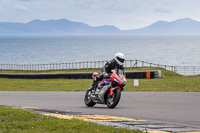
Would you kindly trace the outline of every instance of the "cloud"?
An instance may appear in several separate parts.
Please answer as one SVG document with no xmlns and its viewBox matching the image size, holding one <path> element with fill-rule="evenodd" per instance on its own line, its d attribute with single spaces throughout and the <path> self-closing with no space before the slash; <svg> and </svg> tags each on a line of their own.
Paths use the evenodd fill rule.
<svg viewBox="0 0 200 133">
<path fill-rule="evenodd" d="M 34 0 L 17 0 L 20 2 L 32 2 Z"/>
<path fill-rule="evenodd" d="M 14 7 L 19 10 L 26 10 L 30 9 L 26 6 L 22 5 L 17 4 L 19 5 L 15 5 Z"/>
<path fill-rule="evenodd" d="M 161 8 L 157 8 L 156 7 L 155 12 L 162 13 L 171 13 L 173 11 L 166 9 Z"/>
</svg>

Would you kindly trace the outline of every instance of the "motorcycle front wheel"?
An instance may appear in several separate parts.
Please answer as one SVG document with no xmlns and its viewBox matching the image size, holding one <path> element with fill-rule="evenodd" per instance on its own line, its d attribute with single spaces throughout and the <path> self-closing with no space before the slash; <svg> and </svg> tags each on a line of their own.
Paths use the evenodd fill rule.
<svg viewBox="0 0 200 133">
<path fill-rule="evenodd" d="M 107 100 L 106 103 L 108 108 L 115 108 L 119 102 L 119 101 L 121 97 L 121 90 L 120 89 L 116 89 L 113 93 L 112 97 L 109 92 L 107 96 Z"/>
<path fill-rule="evenodd" d="M 91 91 L 90 90 L 86 90 L 88 91 L 86 92 L 84 100 L 86 105 L 89 107 L 93 107 L 96 103 L 92 101 L 91 96 Z"/>
</svg>

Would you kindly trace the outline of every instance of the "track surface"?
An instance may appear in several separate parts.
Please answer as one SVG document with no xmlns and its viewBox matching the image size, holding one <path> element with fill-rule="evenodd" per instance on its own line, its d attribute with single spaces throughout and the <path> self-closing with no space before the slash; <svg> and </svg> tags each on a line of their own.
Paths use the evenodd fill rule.
<svg viewBox="0 0 200 133">
<path fill-rule="evenodd" d="M 137 119 L 157 120 L 162 121 L 183 124 L 194 127 L 200 127 L 200 92 L 122 92 L 122 96 L 120 101 L 117 107 L 113 109 L 108 109 L 106 105 L 102 105 L 98 104 L 91 108 L 85 106 L 84 102 L 84 98 L 85 92 L 28 92 L 0 91 L 0 105 L 14 106 L 47 108 L 61 110 L 68 110 L 86 113 L 89 114 L 94 114 L 120 116 Z"/>
</svg>

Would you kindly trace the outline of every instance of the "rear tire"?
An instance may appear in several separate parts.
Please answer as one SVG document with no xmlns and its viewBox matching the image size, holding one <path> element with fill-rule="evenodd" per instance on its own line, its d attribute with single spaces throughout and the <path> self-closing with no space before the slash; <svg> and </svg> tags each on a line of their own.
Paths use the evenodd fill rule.
<svg viewBox="0 0 200 133">
<path fill-rule="evenodd" d="M 115 108 L 119 102 L 119 101 L 121 97 L 121 90 L 120 89 L 116 89 L 113 93 L 113 96 L 110 95 L 110 93 L 108 93 L 106 103 L 108 108 Z"/>
<path fill-rule="evenodd" d="M 86 92 L 84 100 L 86 105 L 89 107 L 93 107 L 96 103 L 92 101 L 91 96 L 91 90 L 87 90 L 87 92 Z"/>
</svg>

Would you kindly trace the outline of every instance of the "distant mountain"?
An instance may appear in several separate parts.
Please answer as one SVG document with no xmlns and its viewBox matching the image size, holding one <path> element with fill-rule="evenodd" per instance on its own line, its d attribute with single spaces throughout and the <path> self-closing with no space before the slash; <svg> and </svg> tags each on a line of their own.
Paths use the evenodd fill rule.
<svg viewBox="0 0 200 133">
<path fill-rule="evenodd" d="M 181 19 L 174 21 L 170 22 L 164 21 L 158 21 L 146 27 L 138 29 L 130 30 L 121 30 L 114 26 L 108 25 L 93 27 L 87 24 L 79 22 L 73 22 L 66 19 L 52 20 L 42 21 L 37 19 L 29 22 L 27 23 L 16 23 L 4 22 L 0 22 L 0 35 L 109 35 L 161 35 L 200 35 L 200 22 L 193 20 L 189 18 L 183 18 L 185 19 Z"/>
<path fill-rule="evenodd" d="M 154 23 L 149 26 L 139 29 L 124 31 L 123 30 L 123 34 L 127 34 L 142 35 L 200 35 L 200 22 L 193 20 L 189 18 L 183 18 L 185 19 L 181 19 L 174 21 L 170 22 L 162 21 L 158 21 Z"/>
<path fill-rule="evenodd" d="M 92 27 L 86 24 L 79 22 L 73 22 L 66 19 L 52 20 L 42 21 L 37 19 L 26 23 L 14 23 L 4 22 L 0 22 L 0 35 L 14 35 L 16 34 L 21 35 L 19 34 L 28 35 L 87 35 L 87 34 L 91 35 L 96 34 L 119 34 L 120 30 L 117 28 L 113 26 L 106 25 L 104 26 Z"/>
</svg>

